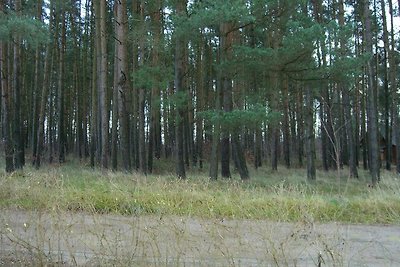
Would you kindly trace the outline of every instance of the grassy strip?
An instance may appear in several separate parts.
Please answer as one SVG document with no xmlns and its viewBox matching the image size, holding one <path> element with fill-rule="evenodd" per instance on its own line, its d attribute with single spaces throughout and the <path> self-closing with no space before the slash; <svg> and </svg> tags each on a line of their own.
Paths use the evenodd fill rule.
<svg viewBox="0 0 400 267">
<path fill-rule="evenodd" d="M 166 215 L 193 216 L 209 218 L 266 219 L 280 221 L 295 221 L 308 220 L 322 222 L 337 221 L 351 223 L 377 223 L 400 224 L 400 182 L 392 173 L 384 173 L 380 186 L 373 189 L 369 188 L 364 180 L 348 180 L 344 178 L 340 181 L 336 177 L 337 173 L 319 174 L 319 181 L 314 184 L 307 184 L 301 170 L 284 170 L 270 174 L 267 169 L 255 172 L 251 181 L 242 183 L 237 178 L 215 182 L 211 182 L 201 173 L 191 173 L 188 180 L 178 181 L 172 175 L 152 176 L 145 177 L 136 174 L 104 173 L 72 164 L 39 171 L 27 168 L 23 171 L 10 174 L 0 173 L 0 207 L 7 208 L 13 207 L 27 209 L 51 210 L 55 209 L 131 215 L 154 214 L 161 216 Z"/>
</svg>

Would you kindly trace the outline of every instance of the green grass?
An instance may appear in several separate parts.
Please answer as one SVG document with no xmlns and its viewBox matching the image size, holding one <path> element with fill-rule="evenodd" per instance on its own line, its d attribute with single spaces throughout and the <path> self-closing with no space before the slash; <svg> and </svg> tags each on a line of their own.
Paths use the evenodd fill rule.
<svg viewBox="0 0 400 267">
<path fill-rule="evenodd" d="M 191 216 L 206 218 L 266 219 L 277 221 L 295 221 L 308 220 L 320 222 L 374 223 L 400 224 L 400 181 L 394 173 L 383 172 L 381 183 L 375 189 L 367 186 L 368 174 L 362 171 L 360 180 L 345 178 L 346 171 L 342 171 L 340 180 L 336 172 L 318 172 L 317 181 L 312 184 L 307 184 L 304 169 L 282 169 L 272 173 L 267 167 L 251 171 L 251 180 L 243 182 L 236 176 L 229 180 L 219 180 L 211 183 L 205 173 L 197 170 L 189 171 L 187 180 L 177 180 L 173 174 L 161 173 L 145 177 L 136 173 L 131 174 L 103 172 L 72 162 L 62 166 L 43 167 L 40 171 L 28 167 L 12 174 L 0 173 L 0 207 L 41 210 L 57 210 L 123 214 L 124 215 L 141 215 L 148 214 L 160 216 L 168 215 Z"/>
</svg>

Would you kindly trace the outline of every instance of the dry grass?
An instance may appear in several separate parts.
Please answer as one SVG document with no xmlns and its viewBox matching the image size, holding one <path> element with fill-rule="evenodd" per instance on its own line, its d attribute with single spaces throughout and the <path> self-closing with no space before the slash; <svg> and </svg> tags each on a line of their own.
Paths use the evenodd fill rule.
<svg viewBox="0 0 400 267">
<path fill-rule="evenodd" d="M 216 182 L 210 182 L 203 172 L 196 171 L 190 172 L 187 180 L 178 180 L 171 174 L 144 176 L 135 173 L 131 174 L 104 172 L 72 164 L 48 169 L 35 170 L 29 168 L 9 175 L 0 173 L 0 207 L 40 210 L 82 211 L 102 214 L 107 213 L 127 215 L 141 214 L 191 216 L 203 218 L 265 219 L 276 221 L 295 222 L 302 220 L 305 216 L 316 222 L 378 223 L 393 224 L 400 224 L 400 181 L 394 173 L 384 172 L 381 183 L 375 188 L 368 188 L 366 178 L 355 180 L 342 177 L 339 188 L 336 173 L 318 173 L 318 181 L 313 184 L 305 183 L 304 170 L 295 169 L 289 170 L 283 169 L 278 172 L 270 173 L 267 168 L 252 172 L 252 180 L 242 183 L 237 176 L 229 180 L 220 180 Z"/>
<path fill-rule="evenodd" d="M 0 266 L 68 266 L 72 265 L 101 266 L 315 266 L 341 266 L 348 265 L 354 249 L 343 241 L 343 234 L 336 225 L 330 225 L 328 230 L 318 229 L 316 222 L 377 223 L 400 224 L 400 182 L 395 174 L 384 172 L 379 187 L 369 188 L 365 172 L 360 180 L 351 180 L 341 176 L 340 189 L 336 173 L 318 173 L 317 183 L 307 184 L 302 170 L 296 169 L 271 172 L 267 169 L 252 170 L 252 180 L 243 183 L 236 176 L 229 180 L 210 181 L 202 171 L 190 170 L 187 181 L 176 180 L 172 174 L 162 174 L 145 177 L 137 174 L 102 172 L 71 163 L 67 165 L 38 170 L 29 168 L 12 174 L 0 173 L 0 206 L 2 210 L 0 218 Z M 366 247 L 359 247 L 360 251 L 387 249 L 379 244 L 372 246 L 371 240 Z"/>
</svg>

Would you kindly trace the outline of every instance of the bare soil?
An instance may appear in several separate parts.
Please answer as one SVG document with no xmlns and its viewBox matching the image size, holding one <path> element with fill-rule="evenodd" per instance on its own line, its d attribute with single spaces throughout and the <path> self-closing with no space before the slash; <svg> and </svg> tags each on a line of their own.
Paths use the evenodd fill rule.
<svg viewBox="0 0 400 267">
<path fill-rule="evenodd" d="M 297 223 L 274 222 L 259 220 L 234 220 L 163 216 L 122 216 L 80 213 L 40 212 L 13 210 L 1 210 L 0 219 L 0 266 L 400 266 L 400 226 L 386 225 L 347 225 L 334 223 L 326 224 L 318 224 L 306 219 Z"/>
</svg>

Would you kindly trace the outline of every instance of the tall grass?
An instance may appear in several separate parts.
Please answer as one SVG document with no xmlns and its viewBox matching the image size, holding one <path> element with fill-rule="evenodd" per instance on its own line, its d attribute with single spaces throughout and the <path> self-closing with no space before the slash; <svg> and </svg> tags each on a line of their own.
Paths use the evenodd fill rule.
<svg viewBox="0 0 400 267">
<path fill-rule="evenodd" d="M 368 186 L 368 174 L 361 172 L 361 179 L 349 179 L 344 176 L 338 181 L 336 172 L 327 173 L 319 172 L 315 184 L 306 183 L 305 171 L 301 169 L 281 169 L 275 173 L 266 168 L 251 171 L 252 180 L 243 182 L 236 176 L 230 179 L 211 182 L 203 171 L 195 170 L 189 171 L 187 180 L 177 180 L 173 174 L 163 173 L 145 176 L 136 173 L 128 174 L 120 172 L 106 172 L 95 170 L 72 162 L 67 165 L 47 167 L 37 170 L 27 167 L 23 170 L 10 174 L 0 172 L 0 207 L 39 210 L 85 211 L 99 213 L 109 213 L 126 215 L 137 214 L 153 214 L 161 217 L 167 215 L 192 216 L 206 218 L 264 219 L 289 222 L 307 220 L 315 222 L 327 222 L 334 221 L 352 223 L 377 223 L 400 224 L 400 179 L 392 172 L 383 172 L 381 182 L 375 189 Z"/>
</svg>

